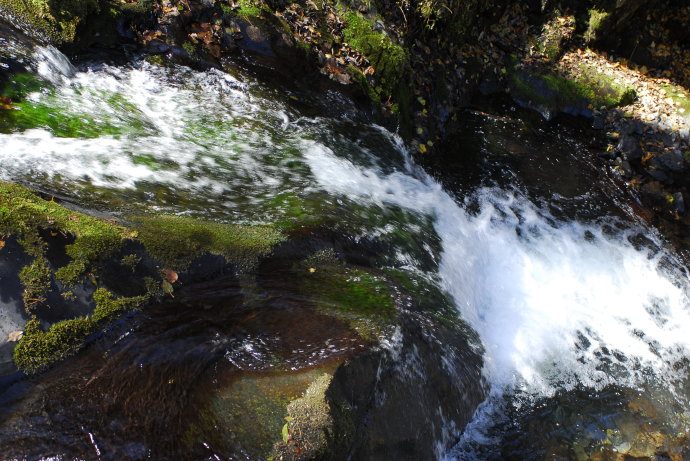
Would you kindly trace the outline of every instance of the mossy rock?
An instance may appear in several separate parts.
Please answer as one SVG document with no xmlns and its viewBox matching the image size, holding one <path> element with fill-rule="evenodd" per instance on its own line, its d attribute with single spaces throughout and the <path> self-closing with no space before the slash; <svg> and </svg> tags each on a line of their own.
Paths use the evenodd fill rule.
<svg viewBox="0 0 690 461">
<path fill-rule="evenodd" d="M 272 458 L 286 461 L 295 460 L 319 459 L 328 452 L 329 442 L 333 432 L 333 420 L 330 406 L 326 399 L 326 392 L 332 380 L 332 375 L 325 373 L 313 381 L 301 397 L 292 401 L 287 407 L 288 416 L 281 432 L 282 440 L 274 445 Z"/>
<path fill-rule="evenodd" d="M 60 288 L 64 289 L 63 298 L 68 301 L 74 297 L 71 288 L 88 278 L 92 284 L 97 282 L 95 274 L 110 267 L 106 263 L 122 250 L 115 264 L 134 274 L 144 258 L 150 266 L 156 258 L 169 269 L 183 270 L 196 258 L 208 254 L 220 255 L 229 263 L 235 263 L 240 268 L 253 267 L 261 257 L 270 253 L 273 245 L 283 240 L 283 235 L 271 226 L 236 225 L 202 221 L 178 216 L 137 217 L 139 227 L 125 227 L 112 220 L 99 219 L 64 207 L 51 200 L 45 200 L 22 186 L 7 182 L 0 182 L 0 236 L 14 236 L 32 260 L 18 273 L 24 288 L 25 309 L 31 314 L 36 303 L 44 302 L 49 292 Z M 113 294 L 103 288 L 98 288 L 92 296 L 96 306 L 92 315 L 58 322 L 45 332 L 40 327 L 40 320 L 35 317 L 27 324 L 23 339 L 15 349 L 15 363 L 25 372 L 34 373 L 79 349 L 88 336 L 126 312 L 143 304 L 152 297 L 166 295 L 172 292 L 171 281 L 160 281 L 161 274 L 156 273 L 141 282 L 147 289 L 147 294 L 116 299 Z M 47 235 L 65 236 L 67 264 L 56 268 L 47 259 L 48 246 L 43 236 Z M 125 242 L 139 241 L 150 254 L 123 254 L 126 250 Z"/>
<path fill-rule="evenodd" d="M 113 294 L 103 288 L 99 288 L 93 296 L 97 306 L 92 316 L 77 318 L 56 323 L 47 331 L 43 331 L 40 321 L 34 316 L 25 326 L 22 337 L 14 350 L 14 362 L 23 371 L 29 374 L 36 373 L 46 368 L 51 364 L 73 354 L 81 348 L 87 338 L 101 327 L 126 312 L 141 307 L 149 298 L 145 296 L 115 299 Z"/>
<path fill-rule="evenodd" d="M 587 29 L 584 34 L 584 39 L 586 43 L 592 43 L 596 41 L 600 36 L 604 23 L 609 15 L 608 12 L 596 9 L 589 10 L 589 16 L 587 24 Z"/>
<path fill-rule="evenodd" d="M 69 43 L 75 39 L 78 26 L 83 22 L 86 17 L 100 11 L 101 5 L 100 0 L 0 0 L 0 7 L 40 30 L 57 43 Z"/>
<path fill-rule="evenodd" d="M 45 270 L 38 270 L 45 265 L 41 260 L 44 256 L 45 244 L 38 235 L 38 230 L 47 229 L 52 232 L 74 236 L 74 242 L 66 246 L 67 255 L 72 259 L 70 263 L 56 271 L 57 279 L 67 286 L 72 285 L 97 261 L 111 255 L 119 249 L 124 239 L 133 237 L 132 231 L 122 226 L 72 210 L 63 207 L 51 200 L 45 200 L 23 187 L 13 183 L 0 182 L 0 233 L 17 236 L 28 254 L 34 256 L 33 269 L 26 269 L 24 280 L 31 281 L 32 286 L 46 286 L 47 282 L 44 277 L 41 283 L 34 276 L 40 272 L 43 276 L 48 275 Z"/>
<path fill-rule="evenodd" d="M 374 29 L 374 22 L 366 18 L 357 12 L 348 10 L 342 13 L 347 25 L 343 30 L 343 39 L 352 47 L 365 55 L 375 70 L 374 85 L 369 85 L 366 79 L 357 76 L 372 100 L 376 102 L 386 101 L 390 97 L 397 98 L 400 86 L 408 83 L 406 77 L 409 72 L 409 53 L 405 48 L 397 44 L 385 33 Z"/>
<path fill-rule="evenodd" d="M 202 441 L 208 442 L 221 449 L 231 453 L 248 453 L 251 459 L 269 459 L 275 443 L 281 438 L 281 430 L 284 426 L 286 413 L 291 414 L 289 409 L 293 402 L 298 401 L 320 376 L 330 376 L 332 370 L 319 367 L 310 370 L 262 373 L 246 373 L 236 378 L 228 388 L 217 389 L 211 394 L 206 393 L 198 396 L 204 402 L 200 404 L 202 409 L 190 423 L 182 437 L 182 443 L 189 448 Z"/>
<path fill-rule="evenodd" d="M 390 281 L 383 275 L 379 275 L 368 269 L 350 266 L 340 262 L 332 249 L 328 249 L 316 253 L 298 264 L 294 270 L 301 272 L 298 290 L 313 299 L 320 313 L 332 316 L 346 322 L 363 338 L 369 340 L 379 340 L 394 325 L 397 315 L 397 311 Z"/>
<path fill-rule="evenodd" d="M 152 256 L 160 261 L 168 268 L 180 271 L 187 269 L 193 260 L 207 253 L 223 256 L 228 263 L 234 263 L 243 268 L 251 267 L 258 262 L 259 258 L 268 255 L 274 245 L 284 240 L 284 236 L 271 225 L 247 225 L 229 224 L 199 220 L 193 218 L 178 216 L 161 215 L 159 216 L 139 216 L 131 218 L 137 225 L 138 237 Z"/>
<path fill-rule="evenodd" d="M 619 83 L 615 79 L 600 72 L 590 66 L 582 66 L 577 75 L 573 76 L 564 75 L 560 73 L 537 70 L 533 71 L 525 69 L 511 72 L 511 79 L 510 84 L 511 94 L 517 102 L 540 111 L 545 118 L 549 119 L 559 111 L 573 115 L 580 115 L 591 116 L 593 108 L 621 106 L 632 103 L 637 97 L 635 90 Z"/>
</svg>

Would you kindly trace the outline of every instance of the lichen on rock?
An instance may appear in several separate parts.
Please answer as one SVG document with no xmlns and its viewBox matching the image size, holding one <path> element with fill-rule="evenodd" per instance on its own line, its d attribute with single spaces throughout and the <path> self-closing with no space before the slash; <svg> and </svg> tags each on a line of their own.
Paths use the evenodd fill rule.
<svg viewBox="0 0 690 461">
<path fill-rule="evenodd" d="M 315 459 L 325 455 L 329 446 L 329 438 L 332 437 L 333 427 L 330 406 L 326 399 L 326 392 L 332 379 L 331 375 L 325 373 L 313 381 L 301 397 L 291 402 L 287 407 L 288 416 L 284 419 L 287 421 L 282 430 L 282 441 L 276 443 L 273 450 L 272 459 L 276 461 L 291 461 Z"/>
</svg>

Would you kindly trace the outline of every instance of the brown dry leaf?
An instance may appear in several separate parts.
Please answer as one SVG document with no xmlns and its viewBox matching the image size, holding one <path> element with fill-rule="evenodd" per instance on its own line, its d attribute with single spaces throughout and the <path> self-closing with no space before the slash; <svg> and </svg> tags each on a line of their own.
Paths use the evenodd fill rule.
<svg viewBox="0 0 690 461">
<path fill-rule="evenodd" d="M 15 330 L 15 331 L 10 332 L 8 336 L 8 342 L 17 342 L 21 339 L 23 335 L 23 331 L 19 330 Z"/>
<path fill-rule="evenodd" d="M 4 248 L 5 246 L 5 242 L 4 240 L 0 240 L 0 249 Z"/>
<path fill-rule="evenodd" d="M 10 98 L 8 97 L 0 97 L 0 109 L 6 109 L 4 110 L 12 109 L 14 106 Z"/>
<path fill-rule="evenodd" d="M 80 221 L 80 217 L 76 216 L 67 216 L 66 220 L 76 222 Z"/>
<path fill-rule="evenodd" d="M 161 269 L 161 273 L 164 279 L 171 284 L 176 282 L 179 278 L 177 273 L 173 270 L 165 268 L 166 269 Z"/>
</svg>

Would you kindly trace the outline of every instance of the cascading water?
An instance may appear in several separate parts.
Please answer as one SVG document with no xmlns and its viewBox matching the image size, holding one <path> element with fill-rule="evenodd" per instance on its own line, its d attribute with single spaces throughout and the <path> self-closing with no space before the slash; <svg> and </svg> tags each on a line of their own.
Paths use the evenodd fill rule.
<svg viewBox="0 0 690 461">
<path fill-rule="evenodd" d="M 243 75 L 231 76 L 217 71 L 201 73 L 140 63 L 133 68 L 104 67 L 77 73 L 55 50 L 41 49 L 37 72 L 51 82 L 33 85 L 9 120 L 0 120 L 0 178 L 21 181 L 88 205 L 91 201 L 120 209 L 166 210 L 221 220 L 301 222 L 314 216 L 329 218 L 360 238 L 374 237 L 390 243 L 391 252 L 381 259 L 387 267 L 423 275 L 451 295 L 460 315 L 480 336 L 491 395 L 477 412 L 458 447 L 444 455 L 449 459 L 521 457 L 501 449 L 512 436 L 511 431 L 540 431 L 532 426 L 544 417 L 544 408 L 565 407 L 558 402 L 572 398 L 576 409 L 594 414 L 598 395 L 615 387 L 623 394 L 644 395 L 673 432 L 687 435 L 690 425 L 687 358 L 690 351 L 688 277 L 681 262 L 665 250 L 654 232 L 630 221 L 603 216 L 588 223 L 555 216 L 548 209 L 551 204 L 536 206 L 520 188 L 480 187 L 457 198 L 452 196 L 425 172 L 413 164 L 399 138 L 379 127 L 361 125 L 348 120 L 309 118 L 290 106 L 290 99 L 278 96 Z M 617 422 L 597 421 L 564 436 L 571 447 L 581 438 L 622 449 L 634 443 L 634 435 L 607 433 Z M 565 410 L 547 411 L 556 421 Z M 428 259 L 438 263 L 431 269 L 421 262 Z"/>
</svg>

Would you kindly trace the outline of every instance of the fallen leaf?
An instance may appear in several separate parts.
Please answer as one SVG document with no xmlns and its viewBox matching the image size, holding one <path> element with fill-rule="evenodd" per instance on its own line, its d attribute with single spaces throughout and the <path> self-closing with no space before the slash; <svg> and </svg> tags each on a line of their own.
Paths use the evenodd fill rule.
<svg viewBox="0 0 690 461">
<path fill-rule="evenodd" d="M 80 217 L 76 216 L 67 216 L 66 220 L 76 222 L 80 221 Z"/>
<path fill-rule="evenodd" d="M 19 330 L 15 330 L 15 331 L 10 332 L 8 336 L 8 342 L 17 342 L 21 339 L 23 335 L 23 331 Z"/>
<path fill-rule="evenodd" d="M 312 267 L 310 269 L 309 267 L 309 272 L 312 273 L 316 272 L 316 269 Z"/>
<path fill-rule="evenodd" d="M 171 284 L 175 283 L 178 279 L 179 278 L 177 273 L 173 270 L 169 269 L 163 269 L 162 268 L 161 273 L 164 279 Z"/>
<path fill-rule="evenodd" d="M 288 423 L 286 423 L 283 427 L 281 432 L 282 438 L 285 443 L 287 443 L 290 437 L 289 431 L 288 428 Z"/>
<path fill-rule="evenodd" d="M 6 243 L 5 242 L 4 240 L 0 240 L 0 249 L 4 248 Z"/>
<path fill-rule="evenodd" d="M 0 97 L 0 109 L 3 109 L 8 110 L 13 108 L 14 106 L 10 98 L 8 97 Z"/>
</svg>

